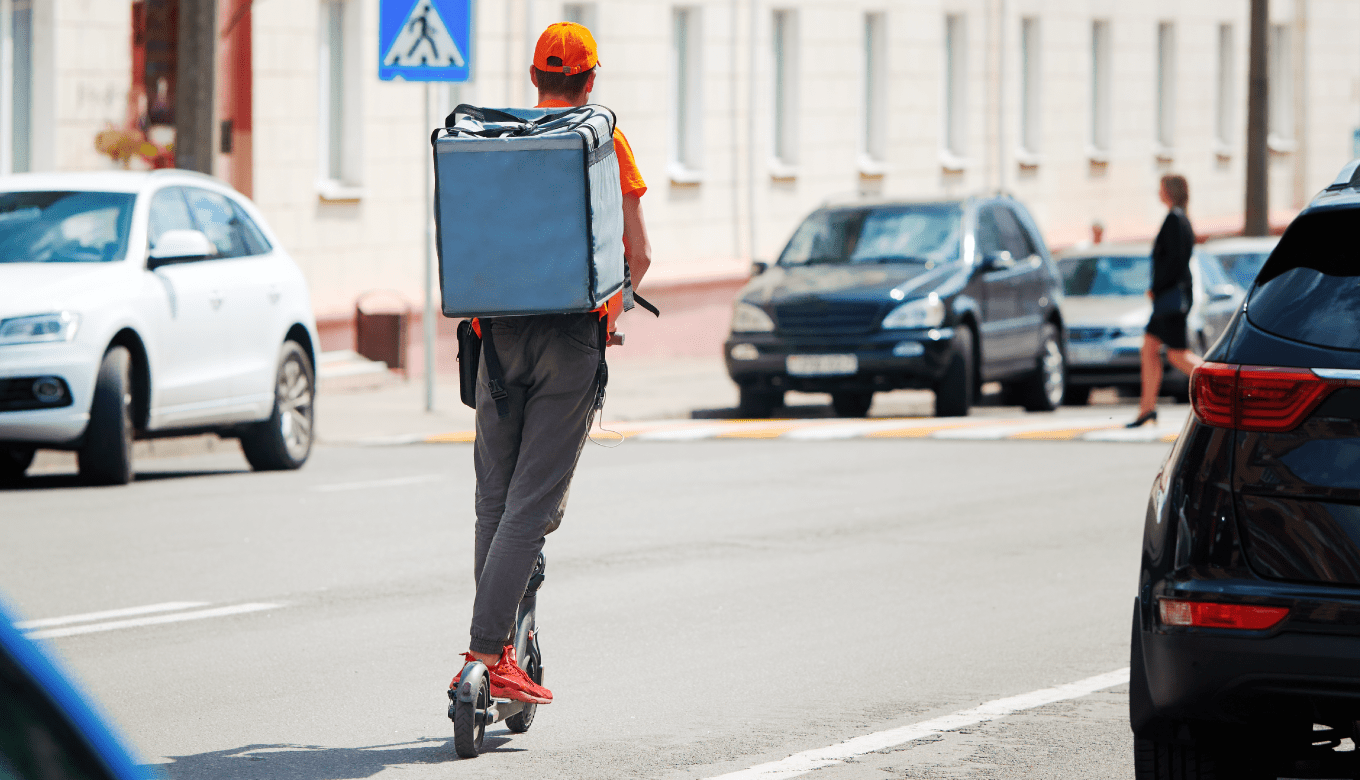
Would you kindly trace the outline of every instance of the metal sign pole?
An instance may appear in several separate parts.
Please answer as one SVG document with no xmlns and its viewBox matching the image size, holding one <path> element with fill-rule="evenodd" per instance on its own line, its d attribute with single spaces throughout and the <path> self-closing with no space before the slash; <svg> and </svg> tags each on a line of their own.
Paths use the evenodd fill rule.
<svg viewBox="0 0 1360 780">
<path fill-rule="evenodd" d="M 422 319 L 424 339 L 425 393 L 425 411 L 432 412 L 435 408 L 435 344 L 436 314 L 434 304 L 434 276 L 433 237 L 432 233 L 433 211 L 431 173 L 431 163 L 427 162 L 423 165 L 424 177 L 424 221 L 425 225 L 424 258 L 425 263 L 424 286 L 424 311 Z M 432 82 L 426 82 L 424 86 L 424 110 L 425 126 L 428 126 L 431 109 L 431 96 Z"/>
</svg>

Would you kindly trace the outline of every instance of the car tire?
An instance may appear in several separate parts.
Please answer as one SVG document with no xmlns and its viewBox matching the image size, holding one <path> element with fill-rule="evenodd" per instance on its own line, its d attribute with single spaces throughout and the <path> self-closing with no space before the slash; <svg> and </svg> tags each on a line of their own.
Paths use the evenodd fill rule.
<svg viewBox="0 0 1360 780">
<path fill-rule="evenodd" d="M 0 451 L 0 485 L 11 485 L 19 483 L 23 479 L 26 472 L 35 457 L 36 449 L 32 447 L 2 447 Z"/>
<path fill-rule="evenodd" d="M 780 391 L 759 390 L 743 387 L 739 391 L 738 417 L 750 419 L 770 418 L 776 408 L 783 405 L 784 393 Z"/>
<path fill-rule="evenodd" d="M 275 384 L 274 401 L 270 417 L 265 421 L 251 425 L 240 434 L 240 444 L 247 460 L 254 470 L 261 471 L 298 469 L 305 463 L 310 453 L 314 437 L 315 376 L 311 361 L 304 350 L 294 341 L 285 342 L 280 354 Z"/>
<path fill-rule="evenodd" d="M 77 451 L 78 473 L 85 483 L 95 485 L 122 485 L 130 482 L 133 475 L 131 450 L 133 437 L 131 376 L 131 355 L 125 347 L 114 346 L 105 353 L 98 372 L 83 444 Z"/>
<path fill-rule="evenodd" d="M 935 388 L 934 414 L 938 417 L 966 416 L 973 403 L 976 388 L 972 330 L 966 326 L 960 326 L 955 331 L 952 352 L 944 375 Z"/>
<path fill-rule="evenodd" d="M 1027 411 L 1052 412 L 1060 406 L 1065 396 L 1066 376 L 1065 356 L 1063 352 L 1058 328 L 1051 323 L 1045 323 L 1042 332 L 1042 345 L 1035 370 L 1021 386 L 1021 403 Z"/>
<path fill-rule="evenodd" d="M 1092 389 L 1090 386 L 1075 386 L 1067 385 L 1064 391 L 1063 401 L 1064 405 L 1075 406 L 1087 405 L 1090 401 L 1090 397 Z"/>
<path fill-rule="evenodd" d="M 832 392 L 832 407 L 838 417 L 849 418 L 863 418 L 867 415 L 872 405 L 874 392 Z"/>
</svg>

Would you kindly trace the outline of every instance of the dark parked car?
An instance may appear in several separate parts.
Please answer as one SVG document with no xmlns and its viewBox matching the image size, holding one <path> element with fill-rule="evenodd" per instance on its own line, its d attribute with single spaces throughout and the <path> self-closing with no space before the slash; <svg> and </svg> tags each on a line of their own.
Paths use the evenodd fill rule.
<svg viewBox="0 0 1360 780">
<path fill-rule="evenodd" d="M 1355 162 L 1291 224 L 1253 284 L 1245 302 L 1192 378 L 1193 414 L 1153 486 L 1147 514 L 1132 631 L 1130 708 L 1138 778 L 1247 777 L 1352 777 L 1360 767 L 1356 752 L 1332 750 L 1345 739 L 1355 740 L 1360 713 L 1360 248 L 1355 229 L 1360 222 L 1360 163 Z"/>
<path fill-rule="evenodd" d="M 810 214 L 794 233 L 775 265 L 756 264 L 758 273 L 739 294 L 725 351 L 728 373 L 739 386 L 741 413 L 755 417 L 769 416 L 788 390 L 831 393 L 836 412 L 842 416 L 865 416 L 877 391 L 924 387 L 936 392 L 935 413 L 941 416 L 967 415 L 982 382 L 1000 380 L 1008 396 L 1032 410 L 1051 410 L 1061 403 L 1065 382 L 1065 350 L 1060 309 L 1061 280 L 1037 227 L 1024 206 L 1009 197 L 936 202 L 897 202 L 827 207 Z"/>
<path fill-rule="evenodd" d="M 152 773 L 138 767 L 123 746 L 41 648 L 25 637 L 13 626 L 10 614 L 0 606 L 0 778 L 20 780 L 44 780 L 48 778 L 91 780 L 133 780 L 151 777 Z"/>
</svg>

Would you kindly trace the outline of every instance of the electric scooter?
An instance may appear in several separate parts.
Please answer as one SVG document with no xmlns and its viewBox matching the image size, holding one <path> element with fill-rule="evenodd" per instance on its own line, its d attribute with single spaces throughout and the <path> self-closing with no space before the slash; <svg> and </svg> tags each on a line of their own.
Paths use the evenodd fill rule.
<svg viewBox="0 0 1360 780">
<path fill-rule="evenodd" d="M 449 704 L 448 717 L 453 721 L 456 753 L 462 758 L 474 758 L 480 754 L 487 726 L 504 721 L 512 733 L 525 733 L 534 721 L 537 704 L 491 697 L 488 670 L 481 661 L 470 661 L 463 667 L 457 687 L 448 689 Z M 535 616 L 536 594 L 543 581 L 546 566 L 545 557 L 540 553 L 517 613 L 514 647 L 519 665 L 534 682 L 541 685 L 543 681 L 543 669 Z"/>
</svg>

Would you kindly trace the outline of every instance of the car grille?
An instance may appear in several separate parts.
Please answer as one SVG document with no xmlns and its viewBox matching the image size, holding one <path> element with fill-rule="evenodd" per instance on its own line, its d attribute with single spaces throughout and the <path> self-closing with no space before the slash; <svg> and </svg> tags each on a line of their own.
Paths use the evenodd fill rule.
<svg viewBox="0 0 1360 780">
<path fill-rule="evenodd" d="M 775 316 L 778 329 L 781 333 L 791 335 L 851 335 L 868 333 L 877 328 L 881 319 L 882 305 L 877 303 L 809 301 L 775 306 Z"/>
<path fill-rule="evenodd" d="M 1122 333 L 1120 328 L 1099 328 L 1088 327 L 1084 328 L 1071 328 L 1068 332 L 1068 343 L 1085 343 L 1102 341 L 1118 337 Z"/>
</svg>

